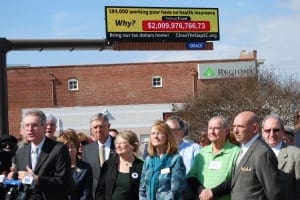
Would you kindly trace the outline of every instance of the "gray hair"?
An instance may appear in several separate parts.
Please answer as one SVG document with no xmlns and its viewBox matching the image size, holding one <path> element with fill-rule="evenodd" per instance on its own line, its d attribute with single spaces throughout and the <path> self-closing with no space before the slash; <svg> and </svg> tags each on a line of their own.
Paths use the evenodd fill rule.
<svg viewBox="0 0 300 200">
<path fill-rule="evenodd" d="M 46 121 L 46 116 L 44 112 L 40 110 L 29 110 L 25 112 L 23 116 L 23 119 L 21 124 L 23 127 L 23 122 L 24 118 L 31 115 L 32 116 L 37 116 L 39 119 L 42 126 L 46 126 L 47 120 Z"/>
<path fill-rule="evenodd" d="M 109 119 L 108 119 L 107 115 L 106 115 L 102 113 L 98 113 L 94 115 L 93 115 L 90 120 L 90 123 L 96 120 L 99 120 L 104 121 L 108 123 L 109 123 Z"/>
<path fill-rule="evenodd" d="M 229 128 L 229 126 L 228 119 L 221 115 L 216 115 L 218 116 L 213 116 L 213 117 L 209 119 L 209 123 L 211 120 L 220 119 L 222 123 L 222 127 L 225 128 Z"/>
<path fill-rule="evenodd" d="M 46 114 L 47 123 L 48 122 L 53 122 L 55 125 L 57 123 L 57 119 L 54 115 L 50 114 Z"/>
<path fill-rule="evenodd" d="M 185 127 L 186 128 L 184 120 L 180 117 L 178 116 L 173 116 L 169 117 L 166 121 L 175 121 L 180 129 L 185 131 Z"/>
<path fill-rule="evenodd" d="M 184 132 L 184 136 L 187 136 L 189 132 L 189 123 L 185 121 L 179 116 L 173 116 L 169 117 L 166 121 L 172 121 L 176 123 L 177 123 L 178 127 L 178 128 Z"/>
<path fill-rule="evenodd" d="M 274 119 L 278 121 L 280 124 L 280 128 L 283 129 L 284 129 L 284 122 L 282 118 L 277 114 L 271 113 L 273 114 L 266 115 L 263 119 L 262 124 L 262 128 L 263 128 L 266 121 L 266 120 L 270 119 Z"/>
</svg>

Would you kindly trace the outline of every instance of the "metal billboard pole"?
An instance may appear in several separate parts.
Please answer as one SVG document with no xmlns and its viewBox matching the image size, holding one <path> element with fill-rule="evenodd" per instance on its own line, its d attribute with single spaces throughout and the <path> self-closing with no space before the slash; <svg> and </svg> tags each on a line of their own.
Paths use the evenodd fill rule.
<svg viewBox="0 0 300 200">
<path fill-rule="evenodd" d="M 36 50 L 40 51 L 47 50 L 67 50 L 71 51 L 76 50 L 97 50 L 112 49 L 112 45 L 107 40 L 95 39 L 19 39 L 9 40 L 5 38 L 0 38 L 0 136 L 9 134 L 8 106 L 7 66 L 6 60 L 6 56 L 9 51 L 13 51 L 18 50 L 22 51 L 29 50 Z"/>
</svg>

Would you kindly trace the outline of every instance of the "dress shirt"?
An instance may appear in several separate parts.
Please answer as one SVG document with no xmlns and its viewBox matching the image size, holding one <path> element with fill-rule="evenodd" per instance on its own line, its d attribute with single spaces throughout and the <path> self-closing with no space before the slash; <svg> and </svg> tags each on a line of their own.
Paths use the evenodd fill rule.
<svg viewBox="0 0 300 200">
<path fill-rule="evenodd" d="M 255 135 L 255 136 L 246 143 L 241 145 L 241 149 L 242 153 L 241 157 L 242 157 L 246 154 L 248 150 L 257 138 L 261 136 L 258 134 Z"/>
<path fill-rule="evenodd" d="M 178 149 L 179 153 L 182 157 L 186 168 L 186 174 L 188 173 L 190 169 L 193 164 L 195 158 L 199 151 L 200 151 L 201 147 L 201 146 L 193 142 L 183 140 L 180 144 Z"/>
<path fill-rule="evenodd" d="M 42 141 L 37 145 L 36 145 L 32 143 L 31 144 L 31 153 L 36 151 L 37 147 L 39 149 L 37 157 L 39 156 L 43 145 L 45 141 L 45 136 Z"/>
<path fill-rule="evenodd" d="M 275 154 L 277 158 L 279 154 L 281 148 L 282 142 L 279 142 L 276 146 L 272 147 L 271 148 Z"/>
<path fill-rule="evenodd" d="M 104 145 L 105 155 L 105 160 L 107 160 L 109 158 L 111 145 L 111 137 L 108 137 L 108 138 L 105 142 L 104 144 L 100 143 L 100 141 L 98 141 L 99 148 L 100 150 L 100 145 Z"/>
</svg>

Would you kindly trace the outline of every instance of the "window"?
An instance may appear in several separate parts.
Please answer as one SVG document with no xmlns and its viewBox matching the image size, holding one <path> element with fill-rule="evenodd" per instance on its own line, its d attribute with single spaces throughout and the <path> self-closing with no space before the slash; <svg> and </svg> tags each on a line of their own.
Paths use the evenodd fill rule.
<svg viewBox="0 0 300 200">
<path fill-rule="evenodd" d="M 161 87 L 162 87 L 162 78 L 159 76 L 156 76 L 152 77 L 152 87 L 156 88 Z"/>
<path fill-rule="evenodd" d="M 68 90 L 71 91 L 78 91 L 79 90 L 78 81 L 77 79 L 69 79 L 68 82 Z"/>
</svg>

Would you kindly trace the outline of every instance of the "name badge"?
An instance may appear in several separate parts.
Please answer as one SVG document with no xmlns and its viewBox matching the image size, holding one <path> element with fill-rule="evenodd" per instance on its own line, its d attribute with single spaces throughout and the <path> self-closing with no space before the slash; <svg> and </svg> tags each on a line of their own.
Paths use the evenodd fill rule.
<svg viewBox="0 0 300 200">
<path fill-rule="evenodd" d="M 221 169 L 221 165 L 222 165 L 220 161 L 210 161 L 209 165 L 209 169 L 214 170 L 216 170 Z"/>
<path fill-rule="evenodd" d="M 170 168 L 163 168 L 165 169 L 161 169 L 161 174 L 166 174 L 170 173 Z"/>
</svg>

